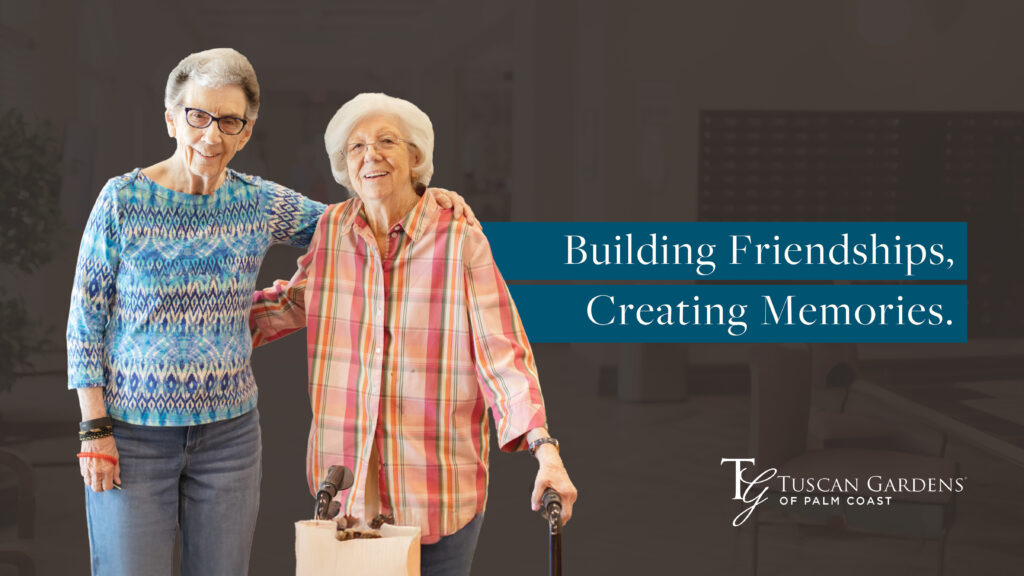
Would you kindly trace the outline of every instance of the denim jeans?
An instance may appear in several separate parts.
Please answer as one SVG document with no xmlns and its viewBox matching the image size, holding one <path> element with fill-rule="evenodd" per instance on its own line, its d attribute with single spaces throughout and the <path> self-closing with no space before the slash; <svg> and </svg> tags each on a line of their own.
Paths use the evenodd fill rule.
<svg viewBox="0 0 1024 576">
<path fill-rule="evenodd" d="M 206 575 L 233 576 L 246 575 L 258 508 L 261 473 L 261 441 L 258 410 L 254 409 L 241 417 L 202 425 L 171 427 L 139 426 L 115 421 L 114 434 L 119 454 L 123 489 L 96 493 L 86 486 L 86 503 L 93 576 L 160 576 L 173 574 L 176 533 L 181 532 L 181 575 L 186 576 Z"/>
<path fill-rule="evenodd" d="M 484 515 L 479 514 L 465 526 L 455 533 L 440 539 L 437 543 L 421 546 L 421 576 L 468 576 L 470 571 Z"/>
</svg>

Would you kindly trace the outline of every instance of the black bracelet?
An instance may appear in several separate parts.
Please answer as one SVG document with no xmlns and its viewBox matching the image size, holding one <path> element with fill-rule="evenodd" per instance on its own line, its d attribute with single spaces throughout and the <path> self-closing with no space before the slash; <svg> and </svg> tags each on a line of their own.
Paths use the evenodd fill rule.
<svg viewBox="0 0 1024 576">
<path fill-rule="evenodd" d="M 93 429 L 113 426 L 113 421 L 110 416 L 103 417 L 80 422 L 80 432 L 86 432 Z"/>
<path fill-rule="evenodd" d="M 560 452 L 559 444 L 558 440 L 552 437 L 543 437 L 535 440 L 529 444 L 529 450 L 531 455 L 535 455 L 537 450 L 541 446 L 545 444 L 551 444 Z"/>
</svg>

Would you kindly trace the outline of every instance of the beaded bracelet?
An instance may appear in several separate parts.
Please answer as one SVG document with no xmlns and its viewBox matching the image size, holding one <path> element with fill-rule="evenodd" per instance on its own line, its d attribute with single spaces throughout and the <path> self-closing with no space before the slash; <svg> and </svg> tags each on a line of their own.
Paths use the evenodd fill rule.
<svg viewBox="0 0 1024 576">
<path fill-rule="evenodd" d="M 80 432 L 79 437 L 80 441 L 86 441 L 99 439 L 111 436 L 113 436 L 113 431 L 112 426 L 104 429 L 96 429 L 85 432 Z"/>
</svg>

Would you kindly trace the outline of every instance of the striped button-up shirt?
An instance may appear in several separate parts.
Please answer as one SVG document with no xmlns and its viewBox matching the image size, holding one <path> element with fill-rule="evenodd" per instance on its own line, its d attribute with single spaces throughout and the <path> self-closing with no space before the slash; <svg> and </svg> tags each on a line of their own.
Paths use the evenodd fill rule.
<svg viewBox="0 0 1024 576">
<path fill-rule="evenodd" d="M 398 525 L 420 525 L 424 544 L 455 532 L 484 510 L 487 495 L 489 446 L 488 407 L 492 411 L 502 451 L 523 450 L 527 431 L 547 424 L 534 358 L 520 318 L 482 232 L 452 217 L 427 190 L 415 208 L 388 231 L 386 252 L 382 255 L 358 198 L 326 208 L 307 253 L 299 259 L 296 275 L 254 295 L 251 320 L 255 346 L 307 327 L 309 390 L 313 417 L 307 455 L 307 478 L 312 492 L 332 465 L 342 463 L 354 471 L 357 480 L 344 499 L 343 513 L 364 518 L 366 481 L 373 448 L 381 457 L 378 482 L 381 512 L 393 512 Z"/>
</svg>

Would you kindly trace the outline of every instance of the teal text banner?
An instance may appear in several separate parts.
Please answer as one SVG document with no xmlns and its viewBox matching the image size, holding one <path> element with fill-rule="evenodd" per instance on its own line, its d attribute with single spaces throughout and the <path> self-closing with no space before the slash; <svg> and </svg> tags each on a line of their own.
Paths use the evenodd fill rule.
<svg viewBox="0 0 1024 576">
<path fill-rule="evenodd" d="M 740 280 L 763 281 L 810 280 L 841 280 L 964 281 L 967 277 L 967 224 L 962 222 L 847 223 L 725 222 L 667 223 L 486 223 L 484 227 L 497 263 L 507 281 L 574 280 Z"/>
<path fill-rule="evenodd" d="M 661 285 L 511 285 L 510 289 L 532 342 L 963 342 L 967 340 L 967 287 L 962 285 L 832 285 L 814 284 L 792 285 Z"/>
</svg>

